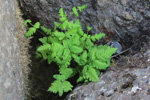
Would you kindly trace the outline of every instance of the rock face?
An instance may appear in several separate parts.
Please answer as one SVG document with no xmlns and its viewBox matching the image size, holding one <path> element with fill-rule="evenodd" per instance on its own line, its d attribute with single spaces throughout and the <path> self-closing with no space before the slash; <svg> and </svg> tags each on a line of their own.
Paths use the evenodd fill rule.
<svg viewBox="0 0 150 100">
<path fill-rule="evenodd" d="M 90 83 L 86 85 L 83 85 L 79 86 L 72 91 L 67 97 L 66 100 L 150 100 L 150 58 L 150 49 L 143 55 L 146 56 L 147 59 L 146 59 L 139 54 L 137 54 L 134 56 L 130 58 L 123 59 L 118 67 L 112 67 L 105 72 L 100 78 L 100 81 L 96 83 Z"/>
<path fill-rule="evenodd" d="M 88 25 L 93 27 L 92 33 L 105 32 L 106 29 L 108 33 L 116 33 L 123 37 L 127 34 L 129 35 L 136 36 L 141 35 L 140 33 L 146 32 L 150 32 L 150 0 L 18 0 L 23 13 L 25 19 L 30 19 L 35 22 L 39 21 L 43 25 L 47 27 L 53 28 L 53 23 L 58 20 L 58 10 L 62 7 L 69 15 L 72 7 L 76 6 L 80 6 L 86 4 L 88 8 L 80 14 L 79 18 L 83 26 L 84 31 L 87 24 Z M 140 98 L 144 100 L 149 100 L 150 96 L 149 97 L 150 77 L 150 67 L 148 66 L 132 68 L 132 67 L 136 67 L 131 64 L 131 68 L 125 66 L 125 67 L 110 68 L 107 72 L 100 77 L 101 82 L 97 83 L 90 83 L 86 85 L 78 87 L 66 98 L 69 100 L 116 100 L 120 97 L 120 100 L 137 100 Z M 44 85 L 45 83 L 42 74 L 40 70 L 36 71 L 40 74 L 40 78 L 38 82 L 41 84 L 41 79 Z M 48 87 L 41 89 L 36 88 L 40 86 L 36 84 L 34 89 L 38 92 L 47 89 Z M 50 74 L 43 71 L 43 73 L 49 77 Z M 47 96 L 42 95 L 40 99 Z M 71 19 L 76 19 L 73 15 Z M 33 96 L 36 92 L 32 92 Z M 129 40 L 126 37 L 125 40 Z M 46 82 L 46 85 L 50 83 Z M 49 95 L 49 98 L 51 98 L 51 95 Z M 36 67 L 37 69 L 41 67 Z M 110 34 L 105 34 L 108 35 Z"/>
<path fill-rule="evenodd" d="M 72 7 L 76 6 L 80 6 L 85 4 L 87 5 L 87 9 L 81 13 L 79 18 L 82 23 L 84 30 L 86 25 L 92 26 L 93 28 L 92 34 L 93 33 L 100 32 L 101 30 L 102 32 L 105 27 L 108 31 L 112 31 L 116 32 L 116 31 L 122 35 L 120 36 L 124 36 L 126 34 L 137 36 L 138 35 L 142 32 L 145 31 L 150 31 L 150 10 L 149 12 L 150 6 L 150 0 L 19 0 L 21 8 L 25 16 L 25 18 L 29 18 L 35 21 L 39 21 L 44 25 L 47 27 L 51 27 L 52 29 L 54 21 L 58 21 L 58 11 L 60 7 L 64 8 L 64 11 L 68 12 L 69 15 Z"/>
<path fill-rule="evenodd" d="M 0 100 L 24 100 L 23 85 L 22 71 L 20 63 L 19 53 L 19 49 L 17 41 L 15 34 L 16 28 L 15 8 L 15 0 L 1 0 L 0 3 L 0 40 Z"/>
</svg>

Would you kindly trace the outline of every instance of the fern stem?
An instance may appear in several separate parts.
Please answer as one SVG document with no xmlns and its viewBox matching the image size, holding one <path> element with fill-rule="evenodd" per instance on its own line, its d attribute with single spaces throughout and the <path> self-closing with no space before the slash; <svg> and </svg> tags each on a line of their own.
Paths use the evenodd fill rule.
<svg viewBox="0 0 150 100">
<path fill-rule="evenodd" d="M 36 30 L 44 36 L 47 36 L 40 31 L 40 30 Z M 33 27 L 35 26 L 31 23 L 28 23 Z"/>
<path fill-rule="evenodd" d="M 62 22 L 62 24 L 61 24 L 55 28 L 54 30 L 55 32 L 57 28 L 61 26 L 60 25 L 61 25 L 73 15 L 75 13 L 72 12 L 68 17 L 67 19 Z M 79 11 L 78 8 L 77 11 Z"/>
</svg>

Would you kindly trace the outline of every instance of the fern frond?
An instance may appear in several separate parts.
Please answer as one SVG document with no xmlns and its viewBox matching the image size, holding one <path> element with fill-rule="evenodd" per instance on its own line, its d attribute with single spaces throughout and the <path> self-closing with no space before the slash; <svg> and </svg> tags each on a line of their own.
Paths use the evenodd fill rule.
<svg viewBox="0 0 150 100">
<path fill-rule="evenodd" d="M 67 20 L 67 17 L 63 16 L 63 17 L 58 20 L 62 22 L 63 22 Z"/>
<path fill-rule="evenodd" d="M 80 7 L 77 7 L 80 12 L 86 8 L 87 6 L 88 5 L 84 5 Z"/>
<path fill-rule="evenodd" d="M 44 38 L 39 38 L 39 41 L 44 44 L 47 44 L 47 39 L 48 41 L 47 37 L 42 37 Z"/>
<path fill-rule="evenodd" d="M 39 28 L 46 33 L 48 29 L 46 27 L 42 26 Z"/>
<path fill-rule="evenodd" d="M 71 45 L 71 40 L 67 39 L 66 39 L 64 40 L 63 41 L 63 46 L 66 48 L 70 48 L 72 44 Z"/>
<path fill-rule="evenodd" d="M 105 70 L 107 70 L 105 69 L 109 66 L 108 65 L 106 62 L 102 62 L 98 60 L 94 60 L 93 62 L 93 66 L 98 69 Z"/>
<path fill-rule="evenodd" d="M 80 66 L 80 59 L 77 54 L 72 54 L 72 56 L 75 62 L 77 62 Z"/>
<path fill-rule="evenodd" d="M 46 33 L 47 35 L 51 35 L 51 29 L 48 29 Z"/>
<path fill-rule="evenodd" d="M 84 33 L 82 29 L 81 28 L 77 28 L 77 34 L 78 32 L 79 36 L 82 36 Z"/>
<path fill-rule="evenodd" d="M 60 8 L 59 11 L 59 16 L 62 17 L 64 16 L 63 8 Z"/>
<path fill-rule="evenodd" d="M 80 16 L 79 15 L 77 11 L 76 7 L 72 7 L 74 8 L 72 9 L 76 17 Z"/>
<path fill-rule="evenodd" d="M 92 47 L 89 51 L 89 54 L 87 55 L 91 58 L 88 58 L 92 61 L 96 59 L 96 55 L 97 47 L 96 46 Z"/>
<path fill-rule="evenodd" d="M 49 36 L 48 39 L 48 43 L 59 43 L 59 40 L 55 37 Z"/>
<path fill-rule="evenodd" d="M 90 49 L 94 44 L 93 43 L 91 40 L 91 39 L 88 38 L 86 41 L 86 48 Z"/>
<path fill-rule="evenodd" d="M 65 48 L 63 54 L 63 60 L 67 60 L 65 59 L 70 58 L 71 54 L 70 55 L 70 50 L 67 48 Z"/>
<path fill-rule="evenodd" d="M 47 53 L 44 51 L 40 51 L 40 53 L 41 53 L 44 60 L 46 60 L 48 57 Z"/>
<path fill-rule="evenodd" d="M 37 21 L 34 25 L 34 28 L 38 29 L 40 27 L 40 23 L 38 22 Z"/>
<path fill-rule="evenodd" d="M 63 95 L 63 86 L 61 81 L 59 80 L 57 80 L 53 82 L 49 88 L 48 91 L 55 93 L 57 93 L 58 92 L 60 97 L 61 96 Z"/>
<path fill-rule="evenodd" d="M 55 31 L 53 34 L 60 40 L 62 40 L 65 36 L 66 35 L 62 32 Z"/>
<path fill-rule="evenodd" d="M 51 57 L 53 58 L 57 58 L 61 56 L 62 56 L 64 48 L 62 44 L 58 43 L 53 43 L 52 46 L 51 50 L 52 52 Z"/>
<path fill-rule="evenodd" d="M 76 82 L 78 83 L 83 81 L 85 79 L 81 76 L 80 75 Z"/>
<path fill-rule="evenodd" d="M 33 22 L 29 19 L 25 20 L 25 22 L 23 24 L 24 26 L 28 24 L 26 23 L 30 23 Z"/>
<path fill-rule="evenodd" d="M 86 50 L 81 54 L 80 59 L 80 65 L 82 65 L 82 66 L 86 64 L 87 62 L 87 51 Z"/>
<path fill-rule="evenodd" d="M 71 88 L 73 87 L 70 82 L 66 81 L 65 80 L 62 84 L 64 87 L 63 86 L 64 92 L 67 92 L 73 89 Z"/>
<path fill-rule="evenodd" d="M 98 33 L 100 34 L 96 34 L 92 36 L 91 35 L 91 40 L 95 42 L 97 40 L 99 40 L 103 37 L 105 37 L 105 34 L 103 33 Z"/>
<path fill-rule="evenodd" d="M 86 65 L 84 66 L 83 67 L 82 74 L 85 75 L 87 74 L 88 68 L 90 66 Z"/>
<path fill-rule="evenodd" d="M 68 18 L 65 18 L 64 21 L 64 23 L 62 19 L 63 24 L 62 22 L 60 29 L 61 28 L 63 30 L 69 29 L 68 28 L 69 24 L 68 20 L 65 20 Z"/>
<path fill-rule="evenodd" d="M 37 60 L 38 59 L 42 57 L 42 55 L 41 54 L 37 52 L 36 55 Z"/>
<path fill-rule="evenodd" d="M 62 81 L 64 81 L 68 78 L 64 75 L 61 75 L 57 74 L 52 76 L 57 80 Z"/>
<path fill-rule="evenodd" d="M 40 29 L 48 35 L 52 34 L 51 33 L 51 29 L 49 29 L 43 26 L 41 26 Z"/>
<path fill-rule="evenodd" d="M 83 48 L 77 46 L 74 46 L 70 47 L 71 52 L 76 53 L 81 53 L 83 50 Z"/>
<path fill-rule="evenodd" d="M 92 30 L 92 27 L 87 26 L 87 30 L 89 31 Z"/>
<path fill-rule="evenodd" d="M 59 29 L 59 27 L 61 24 L 62 23 L 54 22 L 55 27 L 58 27 Z"/>
<path fill-rule="evenodd" d="M 60 71 L 60 74 L 64 75 L 66 79 L 70 78 L 70 77 L 73 73 L 73 69 L 71 68 L 60 68 L 59 73 Z"/>
<path fill-rule="evenodd" d="M 50 53 L 47 57 L 48 64 L 51 64 L 52 63 L 52 59 Z"/>
<path fill-rule="evenodd" d="M 77 34 L 73 35 L 73 37 L 71 39 L 72 44 L 75 45 L 80 45 L 80 39 L 79 41 L 80 37 L 78 34 Z"/>
<path fill-rule="evenodd" d="M 99 78 L 94 68 L 90 66 L 88 67 L 87 76 L 88 76 L 90 81 L 97 82 L 99 81 Z"/>
<path fill-rule="evenodd" d="M 73 86 L 67 81 L 66 80 L 72 77 L 77 74 L 79 74 L 79 79 L 78 77 L 77 82 L 82 82 L 82 81 L 86 83 L 90 81 L 96 82 L 99 81 L 100 70 L 105 70 L 110 64 L 111 56 L 116 52 L 117 48 L 113 48 L 109 46 L 105 45 L 100 45 L 98 46 L 93 43 L 94 42 L 104 37 L 106 35 L 103 33 L 92 35 L 92 36 L 88 34 L 92 27 L 87 26 L 87 33 L 84 33 L 81 25 L 79 19 L 78 19 L 74 21 L 69 21 L 66 12 L 65 14 L 62 7 L 59 11 L 59 15 L 60 17 L 59 19 L 60 23 L 56 22 L 54 23 L 55 25 L 53 30 L 47 28 L 43 26 L 40 26 L 40 23 L 38 22 L 33 25 L 31 24 L 31 20 L 26 20 L 24 24 L 25 25 L 28 23 L 32 25 L 34 27 L 31 27 L 25 35 L 26 37 L 30 37 L 31 36 L 40 28 L 41 31 L 45 33 L 43 38 L 39 38 L 39 40 L 42 44 L 37 49 L 37 57 L 41 57 L 44 59 L 42 60 L 47 60 L 50 65 L 52 63 L 50 62 L 55 62 L 59 67 L 59 74 L 53 75 L 53 76 L 56 80 L 52 83 L 48 90 L 49 91 L 55 93 L 59 93 L 59 97 L 63 95 L 63 92 L 67 92 L 72 89 Z M 79 13 L 77 12 L 80 11 L 80 12 L 86 8 L 86 5 L 84 5 L 80 7 L 73 7 L 72 10 L 75 16 L 78 17 Z M 74 60 L 75 66 L 72 68 L 71 64 Z"/>
<path fill-rule="evenodd" d="M 48 91 L 55 93 L 57 93 L 58 92 L 60 97 L 61 96 L 63 95 L 63 92 L 68 92 L 70 89 L 71 91 L 73 86 L 69 83 L 71 82 L 65 81 L 63 81 L 63 82 L 59 80 L 57 80 L 53 82 L 49 88 Z"/>
<path fill-rule="evenodd" d="M 36 51 L 42 52 L 40 51 L 49 50 L 51 49 L 51 45 L 49 44 L 44 44 L 36 49 L 38 50 Z"/>
<path fill-rule="evenodd" d="M 36 30 L 33 26 L 32 29 L 31 27 L 25 35 L 27 37 L 29 37 L 33 35 L 36 31 Z"/>
<path fill-rule="evenodd" d="M 79 19 L 77 19 L 74 24 L 74 27 L 72 28 L 81 28 L 82 27 L 80 23 Z"/>
</svg>

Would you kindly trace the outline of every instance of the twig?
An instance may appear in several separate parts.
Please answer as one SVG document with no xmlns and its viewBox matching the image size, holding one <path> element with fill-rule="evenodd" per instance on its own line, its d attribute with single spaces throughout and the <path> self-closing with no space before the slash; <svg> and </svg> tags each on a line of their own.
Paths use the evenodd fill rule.
<svg viewBox="0 0 150 100">
<path fill-rule="evenodd" d="M 145 35 L 142 36 L 138 39 L 135 41 L 134 41 L 133 45 L 129 48 L 125 50 L 118 54 L 112 56 L 111 58 L 113 58 L 117 56 L 126 52 L 132 48 L 134 45 L 135 47 L 135 45 L 137 42 L 138 41 L 142 38 L 144 37 L 148 37 L 146 38 L 150 39 L 150 37 L 149 37 Z"/>
</svg>

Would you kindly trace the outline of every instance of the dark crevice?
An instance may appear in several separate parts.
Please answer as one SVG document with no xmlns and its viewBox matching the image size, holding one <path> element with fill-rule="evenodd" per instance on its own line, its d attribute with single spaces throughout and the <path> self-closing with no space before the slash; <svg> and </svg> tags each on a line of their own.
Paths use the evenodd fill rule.
<svg viewBox="0 0 150 100">
<path fill-rule="evenodd" d="M 97 6 L 96 8 L 97 2 L 97 0 L 91 0 L 91 4 L 93 9 L 96 11 L 97 11 Z"/>
<path fill-rule="evenodd" d="M 53 77 L 54 74 L 59 74 L 58 69 L 59 71 L 59 68 L 56 63 L 48 64 L 48 62 L 46 61 L 41 60 L 43 59 L 36 59 L 36 54 L 35 52 L 38 44 L 41 44 L 38 39 L 42 37 L 43 36 L 37 34 L 41 34 L 37 32 L 33 37 L 30 44 L 32 48 L 29 51 L 30 56 L 31 54 L 31 65 L 30 67 L 31 71 L 29 76 L 30 84 L 32 85 L 30 91 L 31 100 L 64 100 L 68 93 L 69 93 L 71 92 L 65 93 L 64 93 L 62 97 L 58 97 L 60 96 L 58 94 L 54 94 L 48 91 L 47 91 L 52 82 L 55 80 Z M 76 81 L 73 80 L 77 80 L 78 76 L 79 75 L 77 75 L 72 78 L 68 79 L 68 81 L 73 85 L 74 89 L 77 85 Z M 73 66 L 72 64 L 71 66 Z"/>
<path fill-rule="evenodd" d="M 35 53 L 37 44 L 40 44 L 38 40 L 41 36 L 42 35 L 37 35 L 35 34 L 31 41 L 32 41 L 30 45 L 31 45 L 32 49 L 31 47 L 29 54 L 30 52 L 32 62 L 30 68 L 31 68 L 31 72 L 29 76 L 29 80 L 30 80 L 32 86 L 31 87 L 30 93 L 31 97 L 30 96 L 31 100 L 63 100 L 66 96 L 69 93 L 64 93 L 63 97 L 59 97 L 58 94 L 54 94 L 50 92 L 47 91 L 49 87 L 54 80 L 53 75 L 58 73 L 58 66 L 54 63 L 53 62 L 50 66 L 47 62 L 48 61 L 41 61 L 40 59 L 36 59 L 36 55 Z M 123 50 L 125 50 L 129 48 L 132 48 L 126 52 L 120 55 L 127 55 L 132 54 L 132 55 L 140 51 L 141 47 L 150 40 L 150 36 L 149 32 L 141 30 L 141 33 L 142 35 L 136 37 L 136 38 L 132 36 L 127 34 L 119 41 L 121 44 L 123 48 Z M 28 14 L 27 13 L 22 16 L 25 20 L 27 19 L 31 19 L 33 23 L 34 23 L 40 20 L 38 18 L 33 16 L 29 17 L 28 18 Z M 74 86 L 74 89 L 76 85 L 77 87 L 77 84 L 75 80 L 79 77 L 78 76 L 77 74 L 74 78 L 69 79 Z M 97 11 L 97 6 L 96 8 L 97 0 L 91 0 L 91 4 L 94 10 Z M 105 35 L 110 35 L 108 38 L 109 41 L 109 37 L 113 38 L 111 37 L 115 34 L 112 32 L 111 33 L 113 34 L 107 34 Z M 126 84 L 126 85 L 122 87 L 125 88 L 131 85 L 132 84 Z M 24 9 L 22 8 L 21 8 L 22 12 L 27 12 L 22 10 Z M 41 34 L 39 33 L 38 33 L 36 34 Z M 94 34 L 92 33 L 91 33 L 89 34 Z M 102 95 L 104 95 L 103 93 Z"/>
</svg>

